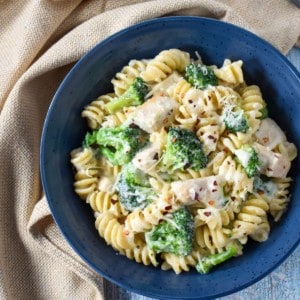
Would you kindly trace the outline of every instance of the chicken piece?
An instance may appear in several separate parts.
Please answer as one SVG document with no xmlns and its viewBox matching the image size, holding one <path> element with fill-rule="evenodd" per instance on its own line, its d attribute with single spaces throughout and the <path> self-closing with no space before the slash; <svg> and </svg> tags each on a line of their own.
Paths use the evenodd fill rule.
<svg viewBox="0 0 300 300">
<path fill-rule="evenodd" d="M 286 140 L 286 137 L 284 133 L 281 129 L 276 123 L 275 121 L 270 118 L 265 118 L 267 119 L 263 119 L 259 128 L 255 134 L 256 137 L 258 142 L 262 145 L 267 147 L 272 150 L 273 149 L 280 143 Z"/>
<path fill-rule="evenodd" d="M 170 125 L 174 119 L 176 112 L 178 111 L 179 105 L 175 100 L 166 96 L 155 96 L 148 100 L 142 105 L 140 106 L 134 111 L 132 120 L 135 124 L 148 133 L 152 133 L 159 130 L 163 127 L 166 127 Z"/>
<path fill-rule="evenodd" d="M 224 198 L 222 185 L 222 181 L 220 176 L 210 176 L 208 177 L 199 178 L 180 181 L 176 181 L 171 183 L 171 189 L 174 194 L 179 201 L 186 205 L 193 204 L 199 202 L 205 205 L 205 207 L 213 206 L 217 208 L 220 208 L 224 206 Z"/>
<path fill-rule="evenodd" d="M 158 161 L 160 157 L 161 151 L 159 147 L 155 144 L 150 143 L 147 147 L 146 147 L 140 150 L 135 156 L 132 161 L 133 165 L 137 168 L 141 170 L 146 173 L 149 173 L 154 166 Z"/>
<path fill-rule="evenodd" d="M 261 166 L 260 164 L 260 172 L 265 175 L 269 177 L 281 178 L 285 178 L 291 166 L 291 163 L 288 158 L 284 156 L 279 153 L 276 153 L 272 151 L 268 148 L 257 143 L 253 146 L 257 152 Z"/>
</svg>

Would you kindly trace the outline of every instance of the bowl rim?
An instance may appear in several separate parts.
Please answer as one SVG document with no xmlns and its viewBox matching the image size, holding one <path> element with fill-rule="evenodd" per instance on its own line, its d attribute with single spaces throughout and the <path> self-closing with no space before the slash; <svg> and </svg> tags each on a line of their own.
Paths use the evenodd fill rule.
<svg viewBox="0 0 300 300">
<path fill-rule="evenodd" d="M 51 101 L 45 118 L 41 135 L 40 150 L 40 170 L 42 185 L 51 214 L 63 237 L 75 252 L 91 269 L 116 285 L 131 292 L 137 293 L 149 297 L 156 297 L 159 295 L 136 289 L 133 287 L 129 287 L 106 274 L 92 263 L 89 258 L 84 256 L 76 247 L 69 238 L 67 231 L 57 218 L 55 213 L 56 209 L 53 205 L 51 193 L 48 188 L 46 177 L 46 171 L 44 167 L 45 161 L 44 149 L 45 149 L 47 129 L 49 125 L 49 119 L 62 91 L 75 74 L 88 59 L 102 47 L 113 40 L 131 31 L 141 27 L 150 25 L 154 23 L 181 21 L 202 21 L 215 24 L 217 23 L 242 32 L 260 42 L 261 44 L 266 46 L 277 58 L 283 62 L 294 76 L 300 81 L 300 74 L 296 68 L 291 63 L 280 51 L 267 41 L 254 33 L 248 30 L 228 22 L 212 18 L 197 16 L 165 16 L 146 20 L 127 27 L 112 34 L 101 40 L 90 49 L 83 54 L 80 59 L 76 61 L 59 85 Z M 227 291 L 203 298 L 202 296 L 196 298 L 192 297 L 183 298 L 181 295 L 177 298 L 171 297 L 174 299 L 213 299 L 217 297 L 221 297 L 235 293 L 244 289 L 256 283 L 269 274 L 282 264 L 295 250 L 300 245 L 300 237 L 289 250 L 275 263 L 253 279 Z M 164 296 L 159 299 L 171 299 L 167 296 Z"/>
</svg>

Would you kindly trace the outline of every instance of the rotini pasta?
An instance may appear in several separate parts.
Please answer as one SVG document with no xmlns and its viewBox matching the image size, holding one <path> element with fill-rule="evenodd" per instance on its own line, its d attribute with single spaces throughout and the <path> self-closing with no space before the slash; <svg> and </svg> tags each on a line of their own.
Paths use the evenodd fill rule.
<svg viewBox="0 0 300 300">
<path fill-rule="evenodd" d="M 190 62 L 190 57 L 189 53 L 182 51 L 178 49 L 172 49 L 168 50 L 165 50 L 161 52 L 152 60 L 148 63 L 145 71 L 140 76 L 147 82 L 152 82 L 150 81 L 158 82 L 165 78 L 174 71 L 177 70 L 183 72 L 185 68 Z"/>
<path fill-rule="evenodd" d="M 122 95 L 128 88 L 138 76 L 140 76 L 141 72 L 145 71 L 148 61 L 146 60 L 131 60 L 128 64 L 127 66 L 123 67 L 123 69 L 114 76 L 116 77 L 111 80 L 111 81 L 113 85 L 115 94 L 118 96 Z"/>
<path fill-rule="evenodd" d="M 86 106 L 82 112 L 81 116 L 85 118 L 87 118 L 87 122 L 88 126 L 92 129 L 95 129 L 99 128 L 106 114 L 105 107 L 104 107 L 106 103 L 110 102 L 114 98 L 115 94 L 111 93 L 109 94 L 103 95 L 99 97 Z"/>
<path fill-rule="evenodd" d="M 129 61 L 111 80 L 113 92 L 102 95 L 84 107 L 81 116 L 86 119 L 89 131 L 84 138 L 81 146 L 70 153 L 70 159 L 74 172 L 74 192 L 89 205 L 95 216 L 95 226 L 100 236 L 119 253 L 146 266 L 160 267 L 164 270 L 173 270 L 177 275 L 203 265 L 203 261 L 210 261 L 223 254 L 234 245 L 238 248 L 235 255 L 240 255 L 249 238 L 257 242 L 267 241 L 271 229 L 270 218 L 278 222 L 286 210 L 290 199 L 290 186 L 292 178 L 287 175 L 292 162 L 298 154 L 294 144 L 288 141 L 285 134 L 273 120 L 267 116 L 267 104 L 258 85 L 247 85 L 244 78 L 243 61 L 232 61 L 225 59 L 222 66 L 205 66 L 197 53 L 194 60 L 187 51 L 176 49 L 168 49 L 160 52 L 154 58 Z"/>
</svg>

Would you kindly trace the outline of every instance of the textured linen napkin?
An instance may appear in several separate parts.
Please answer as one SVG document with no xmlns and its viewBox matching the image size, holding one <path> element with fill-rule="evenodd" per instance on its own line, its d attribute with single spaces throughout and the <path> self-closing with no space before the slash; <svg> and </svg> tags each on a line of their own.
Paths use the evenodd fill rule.
<svg viewBox="0 0 300 300">
<path fill-rule="evenodd" d="M 10 1 L 0 0 L 0 182 L 0 299 L 104 299 L 104 280 L 87 266 L 73 251 L 62 237 L 52 217 L 42 190 L 39 171 L 39 155 L 40 137 L 45 115 L 55 91 L 63 78 L 77 60 L 100 41 L 111 34 L 130 25 L 152 18 L 169 15 L 192 15 L 209 17 L 224 20 L 245 28 L 266 39 L 285 54 L 296 43 L 300 33 L 300 10 L 288 0 L 261 1 L 257 0 L 242 1 L 238 0 L 201 0 L 160 0 L 154 1 L 122 0 L 100 1 L 34 0 Z M 114 299 L 111 294 L 107 299 Z"/>
</svg>

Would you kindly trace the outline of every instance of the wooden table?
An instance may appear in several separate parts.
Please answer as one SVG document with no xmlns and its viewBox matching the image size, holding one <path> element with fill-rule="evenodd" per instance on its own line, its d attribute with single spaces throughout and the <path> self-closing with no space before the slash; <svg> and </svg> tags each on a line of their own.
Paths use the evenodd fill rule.
<svg viewBox="0 0 300 300">
<path fill-rule="evenodd" d="M 300 300 L 300 247 L 298 247 L 288 259 L 279 267 L 269 275 L 255 284 L 239 292 L 217 299 L 222 300 Z M 106 296 L 105 299 L 110 300 L 154 300 L 154 299 L 138 295 L 116 287 L 110 283 L 106 282 L 105 285 L 105 292 Z M 287 56 L 288 58 L 300 72 L 300 48 L 293 48 Z"/>
</svg>

